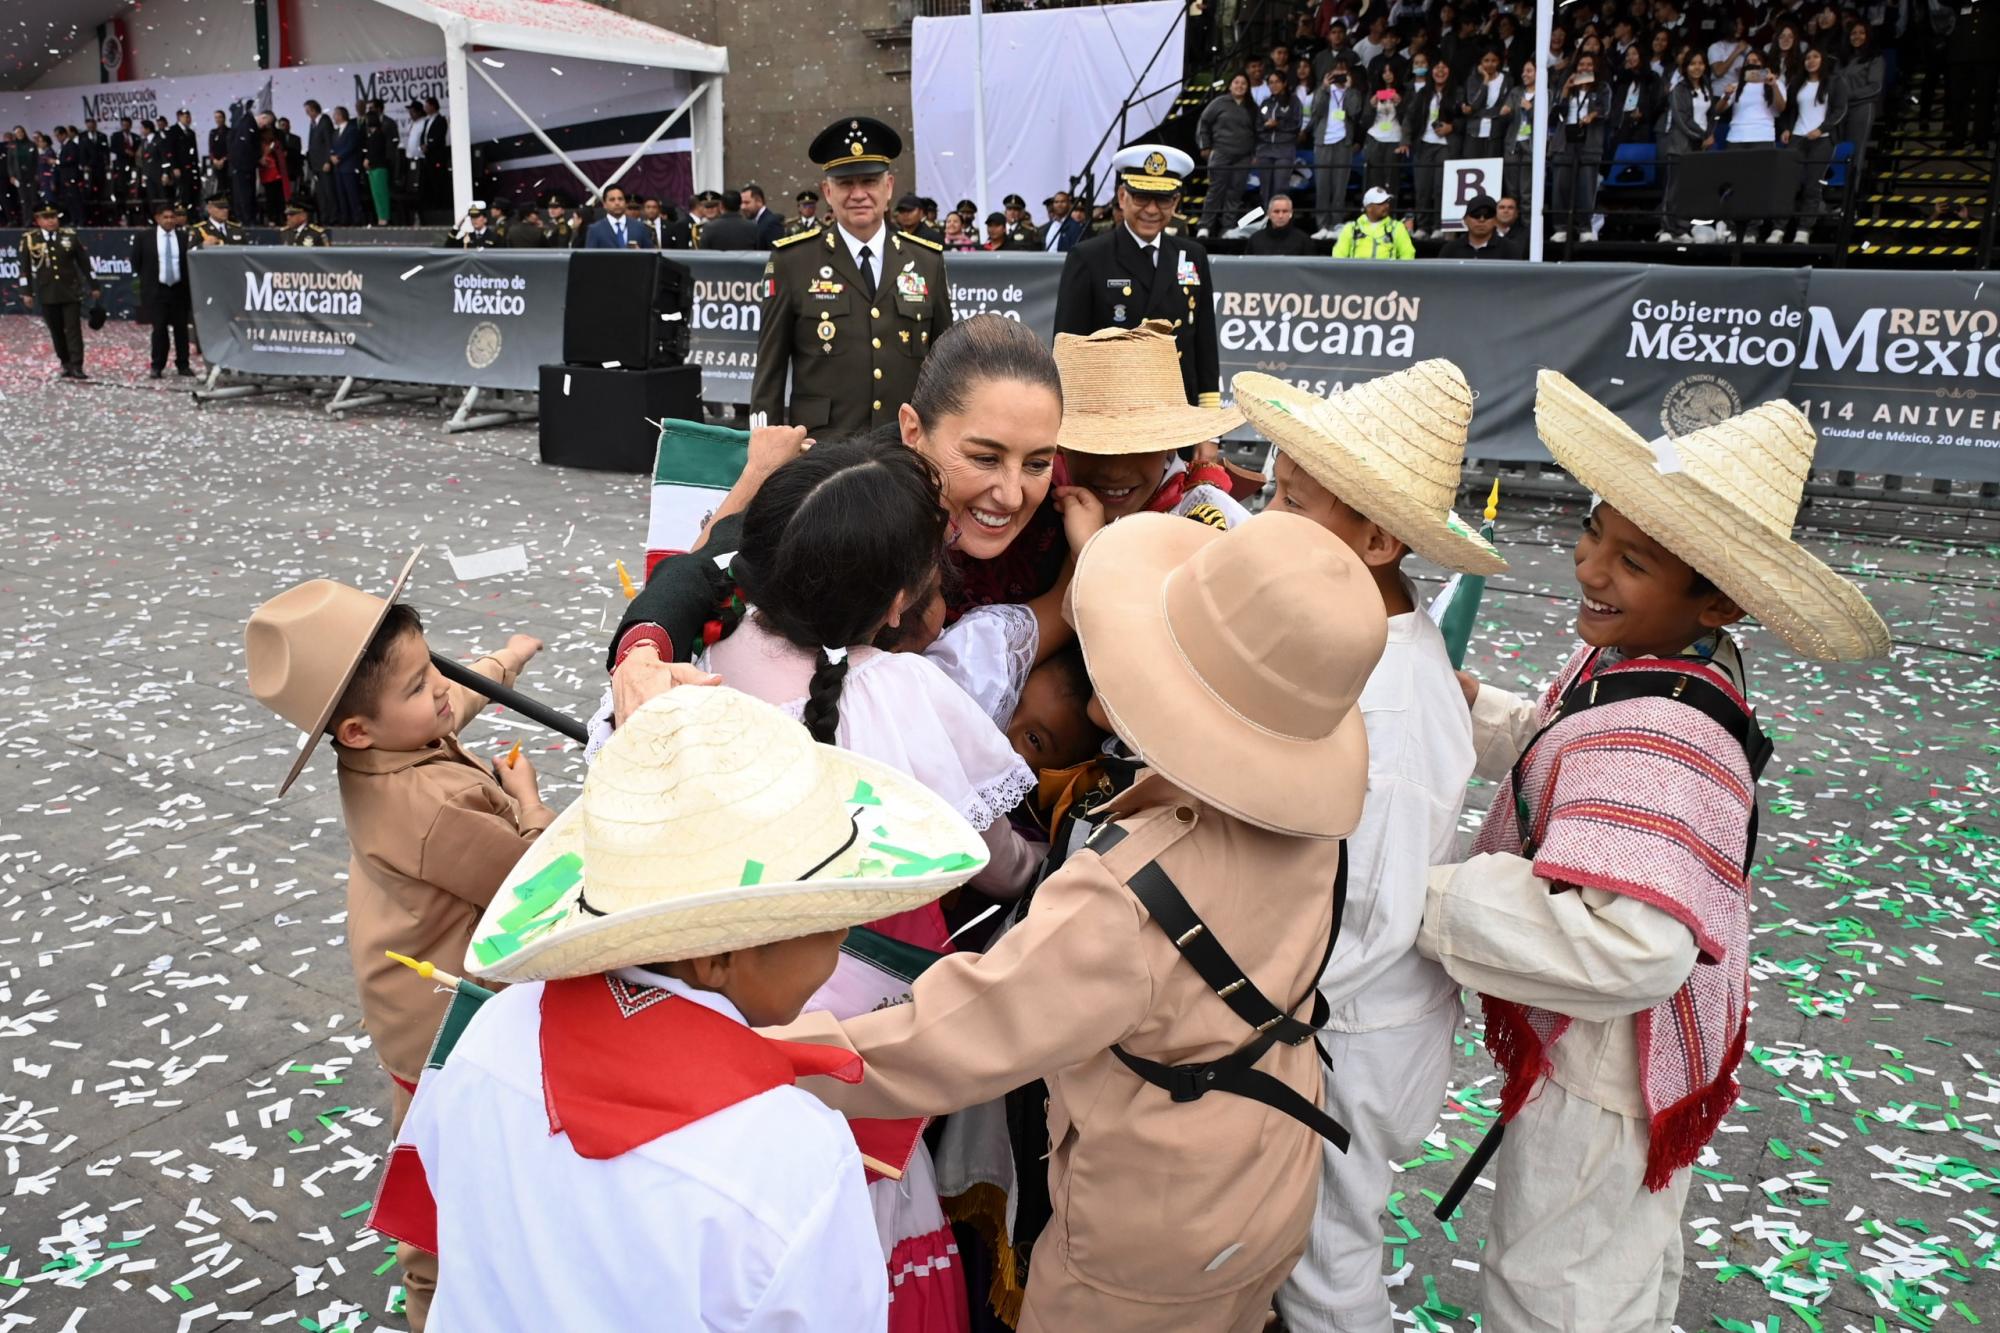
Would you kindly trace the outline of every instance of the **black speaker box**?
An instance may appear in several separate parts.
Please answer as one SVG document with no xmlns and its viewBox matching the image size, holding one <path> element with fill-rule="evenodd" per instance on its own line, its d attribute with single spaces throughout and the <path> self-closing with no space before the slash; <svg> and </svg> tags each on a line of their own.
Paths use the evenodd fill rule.
<svg viewBox="0 0 2000 1333">
<path fill-rule="evenodd" d="M 553 465 L 643 474 L 653 468 L 661 421 L 672 418 L 700 421 L 703 414 L 699 366 L 681 366 L 644 370 L 609 369 L 546 364 L 540 368 L 539 438 L 541 461 Z"/>
<path fill-rule="evenodd" d="M 614 361 L 619 368 L 636 369 L 678 366 L 686 360 L 694 291 L 691 269 L 654 251 L 574 250 L 569 261 L 565 308 L 563 358 L 569 364 L 601 367 Z"/>
</svg>

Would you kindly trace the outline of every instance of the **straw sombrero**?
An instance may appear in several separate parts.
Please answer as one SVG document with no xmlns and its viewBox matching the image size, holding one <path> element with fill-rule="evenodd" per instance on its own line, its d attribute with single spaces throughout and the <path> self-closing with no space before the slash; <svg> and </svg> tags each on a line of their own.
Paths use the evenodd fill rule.
<svg viewBox="0 0 2000 1333">
<path fill-rule="evenodd" d="M 1646 441 L 1617 415 L 1556 371 L 1541 370 L 1537 378 L 1536 418 L 1539 435 L 1558 463 L 1652 538 L 1680 557 L 1800 654 L 1820 660 L 1858 660 L 1888 654 L 1891 644 L 1887 627 L 1859 590 L 1790 537 L 1817 442 L 1807 418 L 1786 401 L 1770 402 L 1675 440 Z"/>
<path fill-rule="evenodd" d="M 1323 839 L 1348 836 L 1359 819 L 1367 782 L 1367 739 L 1357 701 L 1384 648 L 1387 628 L 1383 602 L 1373 578 L 1348 545 L 1308 518 L 1267 511 L 1227 532 L 1160 513 L 1138 513 L 1103 528 L 1079 554 L 1066 605 L 1092 682 L 1116 732 L 1158 772 L 1211 805 L 1255 826 L 1283 834 Z"/>
<path fill-rule="evenodd" d="M 1472 412 L 1472 394 L 1460 370 L 1449 360 L 1431 359 L 1324 398 L 1267 374 L 1245 371 L 1232 380 L 1235 402 L 1255 428 L 1343 502 L 1381 526 L 1427 560 L 1451 570 L 1480 575 L 1503 571 L 1507 566 L 1494 547 L 1453 512 Z"/>
<path fill-rule="evenodd" d="M 301 748 L 277 791 L 281 797 L 298 777 L 326 732 L 334 711 L 353 678 L 371 640 L 399 598 L 422 551 L 421 545 L 410 554 L 384 599 L 331 580 L 313 580 L 296 586 L 262 604 L 252 615 L 245 630 L 247 675 L 252 694 L 262 703 L 304 732 Z"/>
<path fill-rule="evenodd" d="M 922 906 L 979 873 L 989 857 L 981 837 L 945 801 L 897 769 L 812 740 L 807 730 L 774 707 L 723 687 L 680 687 L 656 698 L 634 713 L 597 755 L 580 797 L 543 832 L 502 883 L 474 933 L 465 964 L 474 973 L 505 983 L 586 975 L 626 966 L 718 953 L 850 926 Z"/>
<path fill-rule="evenodd" d="M 1160 452 L 1218 438 L 1242 423 L 1242 414 L 1234 409 L 1194 407 L 1187 403 L 1174 326 L 1163 320 L 1147 320 L 1136 329 L 1105 328 L 1089 335 L 1058 334 L 1053 349 L 1063 392 L 1064 414 L 1056 442 L 1063 448 L 1089 454 L 1114 455 Z"/>
</svg>

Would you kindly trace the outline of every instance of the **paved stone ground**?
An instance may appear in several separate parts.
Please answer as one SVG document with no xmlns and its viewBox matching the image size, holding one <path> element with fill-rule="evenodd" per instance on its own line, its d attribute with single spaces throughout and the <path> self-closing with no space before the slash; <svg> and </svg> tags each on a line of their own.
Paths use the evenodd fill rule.
<svg viewBox="0 0 2000 1333">
<path fill-rule="evenodd" d="M 635 480 L 542 468 L 529 429 L 446 437 L 437 420 L 384 411 L 335 422 L 300 398 L 192 410 L 179 382 L 145 382 L 141 331 L 113 326 L 91 340 L 94 386 L 54 383 L 38 320 L 0 318 L 0 1241 L 0 1331 L 399 1327 L 385 1244 L 362 1224 L 381 1158 L 386 1084 L 359 1029 L 343 935 L 344 846 L 329 763 L 322 757 L 284 800 L 274 797 L 297 737 L 246 695 L 240 623 L 256 601 L 305 576 L 383 586 L 413 544 L 429 544 L 410 591 L 441 650 L 469 656 L 519 630 L 549 641 L 523 687 L 581 714 L 599 688 L 602 644 L 620 603 L 612 561 L 641 547 L 645 496 Z M 1746 640 L 1764 716 L 1778 734 L 1757 877 L 1756 1018 L 1742 1101 L 1704 1161 L 1687 1213 L 1688 1269 L 1678 1322 L 1691 1329 L 1953 1329 L 2000 1317 L 1996 1226 L 2000 1032 L 2000 912 L 1996 912 L 1996 521 L 1889 517 L 1895 536 L 1855 532 L 1873 513 L 1812 541 L 1876 597 L 1902 645 L 1891 664 L 1825 669 L 1788 658 L 1760 631 Z M 1430 1153 L 1401 1176 L 1384 1255 L 1406 1323 L 1462 1330 L 1473 1325 L 1487 1189 L 1447 1228 L 1429 1210 L 1485 1119 L 1494 1080 L 1466 1025 L 1453 1097 Z M 1573 597 L 1565 553 L 1576 510 L 1505 499 L 1500 539 L 1516 570 L 1492 583 L 1472 666 L 1490 679 L 1538 688 L 1565 656 Z M 582 770 L 574 747 L 492 712 L 473 728 L 475 749 L 526 741 L 555 805 L 573 798 Z M 441 548 L 463 555 L 517 543 L 528 548 L 527 574 L 455 583 Z"/>
</svg>

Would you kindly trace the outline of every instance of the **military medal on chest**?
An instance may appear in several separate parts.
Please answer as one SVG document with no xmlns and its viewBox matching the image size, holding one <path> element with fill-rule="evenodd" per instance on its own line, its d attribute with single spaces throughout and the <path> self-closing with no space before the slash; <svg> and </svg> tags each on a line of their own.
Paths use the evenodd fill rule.
<svg viewBox="0 0 2000 1333">
<path fill-rule="evenodd" d="M 833 350 L 832 343 L 836 333 L 836 327 L 830 316 L 822 316 L 817 329 L 817 334 L 822 341 L 822 350 L 829 353 Z"/>
</svg>

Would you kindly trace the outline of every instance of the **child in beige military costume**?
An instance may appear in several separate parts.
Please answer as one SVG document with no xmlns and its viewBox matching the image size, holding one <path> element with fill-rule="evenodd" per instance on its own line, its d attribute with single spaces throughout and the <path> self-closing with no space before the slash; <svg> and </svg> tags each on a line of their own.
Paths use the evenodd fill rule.
<svg viewBox="0 0 2000 1333">
<path fill-rule="evenodd" d="M 996 1097 L 1040 1074 L 1049 1081 L 1049 1179 L 1055 1214 L 1036 1248 L 1022 1316 L 1022 1333 L 1234 1333 L 1262 1328 L 1273 1294 L 1302 1251 L 1317 1195 L 1319 1064 L 1306 1021 L 1337 913 L 1343 837 L 1356 823 L 1365 784 L 1367 739 L 1354 703 L 1385 642 L 1382 602 L 1362 565 L 1339 539 L 1298 517 L 1265 514 L 1227 533 L 1167 515 L 1143 513 L 1104 529 L 1079 556 L 1069 606 L 1098 696 L 1121 739 L 1145 756 L 1152 769 L 1115 801 L 1092 844 L 1039 887 L 1027 916 L 986 954 L 946 956 L 915 981 L 911 1002 L 844 1021 L 809 1014 L 782 1035 L 845 1045 L 864 1055 L 868 1073 L 858 1088 L 809 1079 L 808 1087 L 851 1115 L 941 1114 Z M 1206 940 L 1226 951 L 1237 980 L 1220 990 L 1196 968 Z M 1160 877 L 1199 923 L 1166 930 L 1175 904 L 1158 893 Z M 1271 1032 L 1255 1037 L 1242 1008 L 1255 1001 L 1269 1011 Z"/>
</svg>

